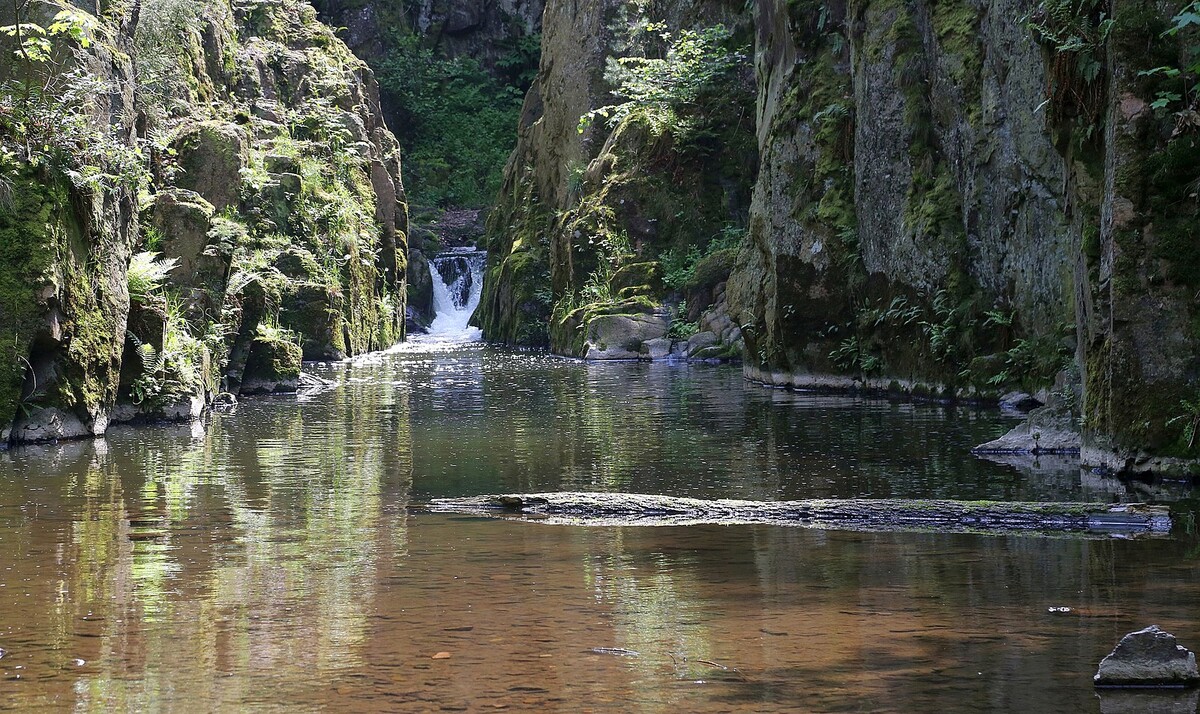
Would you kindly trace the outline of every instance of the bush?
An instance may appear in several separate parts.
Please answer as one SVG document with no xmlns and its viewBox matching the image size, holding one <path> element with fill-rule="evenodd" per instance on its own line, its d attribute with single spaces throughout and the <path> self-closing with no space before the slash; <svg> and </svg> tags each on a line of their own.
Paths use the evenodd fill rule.
<svg viewBox="0 0 1200 714">
<path fill-rule="evenodd" d="M 731 49 L 727 47 L 732 34 L 723 24 L 697 31 L 684 29 L 672 41 L 663 58 L 633 56 L 609 60 L 604 79 L 615 87 L 613 94 L 625 102 L 598 108 L 581 117 L 579 129 L 581 134 L 597 116 L 604 117 L 614 126 L 635 112 L 644 117 L 654 134 L 672 131 L 681 139 L 690 133 L 704 131 L 703 122 L 711 108 L 709 100 L 727 101 L 733 84 L 739 81 L 739 70 L 749 66 L 749 48 Z"/>
<path fill-rule="evenodd" d="M 157 259 L 158 254 L 153 252 L 142 252 L 134 255 L 129 266 L 127 274 L 127 280 L 129 296 L 131 301 L 145 304 L 162 286 L 168 273 L 175 268 L 178 262 L 175 258 L 163 260 Z"/>
</svg>

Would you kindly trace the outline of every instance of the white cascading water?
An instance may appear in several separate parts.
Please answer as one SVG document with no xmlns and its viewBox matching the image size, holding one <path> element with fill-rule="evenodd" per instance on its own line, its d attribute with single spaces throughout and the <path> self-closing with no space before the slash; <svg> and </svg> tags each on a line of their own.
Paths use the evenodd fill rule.
<svg viewBox="0 0 1200 714">
<path fill-rule="evenodd" d="M 437 256 L 429 262 L 433 288 L 433 304 L 435 315 L 425 339 L 430 341 L 458 343 L 479 341 L 482 337 L 480 329 L 468 325 L 470 318 L 478 306 L 481 296 L 484 265 L 486 256 L 485 252 L 469 249 L 455 249 Z M 451 278 L 450 282 L 445 281 L 447 276 Z"/>
</svg>

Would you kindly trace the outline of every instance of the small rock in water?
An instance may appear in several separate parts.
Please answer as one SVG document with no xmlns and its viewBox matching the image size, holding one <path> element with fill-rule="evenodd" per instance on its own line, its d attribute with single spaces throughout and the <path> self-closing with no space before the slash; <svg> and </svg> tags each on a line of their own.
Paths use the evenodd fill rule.
<svg viewBox="0 0 1200 714">
<path fill-rule="evenodd" d="M 447 659 L 451 658 L 451 653 L 446 651 L 442 651 L 434 654 L 431 658 L 436 660 L 441 659 Z"/>
<path fill-rule="evenodd" d="M 1175 636 L 1162 630 L 1156 624 L 1124 636 L 1113 651 L 1101 661 L 1093 682 L 1098 686 L 1193 686 L 1200 683 L 1200 674 L 1194 653 L 1177 644 Z"/>
</svg>

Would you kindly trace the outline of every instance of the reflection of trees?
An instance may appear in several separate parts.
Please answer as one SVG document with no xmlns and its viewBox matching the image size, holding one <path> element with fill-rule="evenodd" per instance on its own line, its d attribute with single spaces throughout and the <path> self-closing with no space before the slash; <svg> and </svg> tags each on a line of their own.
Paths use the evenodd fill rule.
<svg viewBox="0 0 1200 714">
<path fill-rule="evenodd" d="M 221 703 L 268 701 L 315 686 L 313 678 L 358 665 L 374 604 L 380 564 L 405 554 L 406 512 L 412 473 L 409 395 L 405 386 L 351 385 L 307 404 L 246 402 L 237 415 L 214 415 L 209 434 L 194 438 L 189 429 L 153 428 L 111 435 L 107 454 L 95 449 L 65 470 L 49 499 L 64 518 L 69 535 L 45 530 L 46 520 L 32 519 L 24 538 L 30 552 L 57 546 L 64 575 L 49 622 L 30 624 L 35 633 L 55 632 L 55 647 L 87 661 L 71 691 L 57 692 L 83 709 L 142 710 L 197 701 Z M 40 666 L 54 672 L 63 665 L 52 657 Z"/>
</svg>

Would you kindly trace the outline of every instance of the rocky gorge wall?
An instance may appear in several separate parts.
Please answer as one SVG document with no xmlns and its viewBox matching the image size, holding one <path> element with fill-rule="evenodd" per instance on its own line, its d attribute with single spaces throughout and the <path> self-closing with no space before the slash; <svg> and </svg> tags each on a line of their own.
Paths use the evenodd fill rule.
<svg viewBox="0 0 1200 714">
<path fill-rule="evenodd" d="M 194 417 L 222 391 L 235 394 L 296 388 L 301 359 L 336 359 L 387 346 L 403 338 L 407 221 L 397 142 L 384 123 L 372 74 L 322 23 L 309 4 L 292 0 L 180 3 L 158 0 L 96 9 L 81 2 L 69 14 L 70 33 L 52 34 L 54 58 L 16 67 L 6 75 L 0 129 L 6 162 L 0 165 L 0 233 L 4 370 L 0 375 L 0 444 L 102 434 L 112 420 Z M 33 8 L 47 17 L 0 18 L 51 26 L 60 7 Z M 32 103 L 23 83 L 31 74 L 50 78 Z"/>
<path fill-rule="evenodd" d="M 730 285 L 731 299 L 744 328 L 748 377 L 775 384 L 901 390 L 945 396 L 995 396 L 1007 389 L 1039 390 L 1083 430 L 1083 462 L 1119 471 L 1172 469 L 1165 456 L 1193 454 L 1200 343 L 1192 322 L 1199 306 L 1192 285 L 1195 227 L 1181 228 L 1194 212 L 1194 195 L 1173 204 L 1183 215 L 1165 215 L 1162 208 L 1197 177 L 1176 162 L 1194 150 L 1195 139 L 1179 114 L 1149 108 L 1164 85 L 1139 78 L 1145 69 L 1180 65 L 1180 41 L 1164 34 L 1174 11 L 1148 3 L 888 2 L 831 3 L 759 2 L 756 7 L 760 168 L 749 234 Z"/>
<path fill-rule="evenodd" d="M 663 55 L 667 39 L 685 31 L 720 26 L 728 28 L 730 46 L 748 31 L 742 3 L 732 2 L 613 2 L 548 3 L 543 20 L 542 63 L 523 109 L 516 148 L 505 170 L 503 187 L 487 224 L 488 267 L 481 306 L 475 317 L 487 339 L 510 344 L 549 345 L 562 354 L 620 357 L 665 334 L 662 303 L 671 292 L 658 260 L 670 251 L 709 245 L 717 232 L 744 222 L 754 161 L 748 112 L 742 99 L 752 96 L 750 76 L 731 68 L 724 111 L 697 112 L 699 129 L 688 134 L 675 127 L 662 128 L 646 111 L 618 119 L 605 115 L 580 123 L 589 112 L 614 104 L 613 86 L 606 76 L 616 58 Z M 728 275 L 727 266 L 695 290 L 692 321 L 713 302 L 712 289 Z M 610 350 L 591 323 L 598 318 L 619 327 L 621 347 Z M 661 34 L 646 31 L 648 22 Z"/>
<path fill-rule="evenodd" d="M 1146 2 L 984 0 L 764 0 L 751 4 L 551 2 L 546 8 L 541 72 L 526 100 L 519 141 L 489 226 L 489 267 L 478 321 L 491 341 L 550 345 L 557 352 L 582 356 L 595 346 L 590 321 L 610 314 L 649 315 L 682 295 L 613 278 L 632 269 L 652 282 L 666 261 L 658 241 L 664 225 L 692 220 L 684 244 L 745 220 L 735 264 L 717 284 L 744 345 L 745 372 L 751 379 L 788 386 L 899 391 L 936 397 L 990 399 L 1015 388 L 1039 394 L 1084 432 L 1084 462 L 1121 470 L 1168 468 L 1167 457 L 1196 457 L 1200 370 L 1195 226 L 1195 98 L 1177 76 L 1145 75 L 1155 67 L 1184 67 L 1186 34 L 1165 34 L 1177 9 Z M 635 6 L 671 32 L 719 23 L 750 30 L 753 47 L 755 121 L 748 150 L 731 134 L 723 137 L 725 161 L 689 164 L 633 120 L 576 129 L 580 116 L 612 102 L 604 65 L 622 54 L 619 13 Z M 607 263 L 612 297 L 594 304 L 567 302 Z M 705 192 L 714 180 L 753 185 L 748 210 L 737 207 L 737 190 Z M 639 269 L 615 259 L 605 236 L 625 236 Z M 752 170 L 734 169 L 739 153 L 751 155 Z"/>
</svg>

